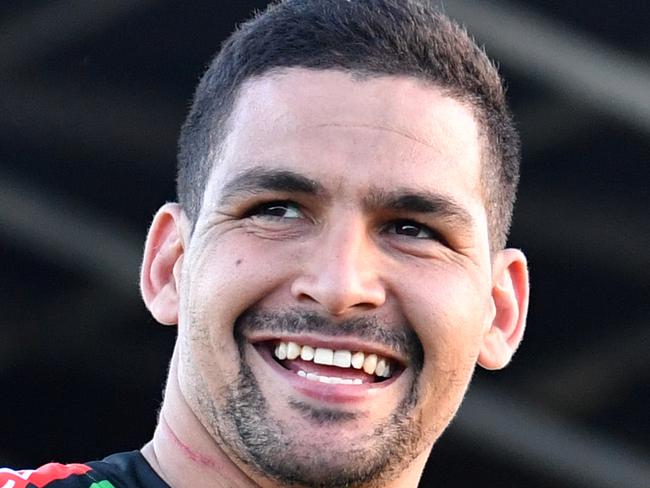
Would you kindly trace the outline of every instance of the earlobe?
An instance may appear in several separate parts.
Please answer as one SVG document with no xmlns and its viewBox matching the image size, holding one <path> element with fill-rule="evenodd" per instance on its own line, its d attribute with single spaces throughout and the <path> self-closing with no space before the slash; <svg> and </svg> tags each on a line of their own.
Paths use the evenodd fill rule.
<svg viewBox="0 0 650 488">
<path fill-rule="evenodd" d="M 185 244 L 184 215 L 179 205 L 174 203 L 169 203 L 161 207 L 155 216 L 147 236 L 140 278 L 140 287 L 144 302 L 154 318 L 159 322 L 166 325 L 172 325 L 178 323 L 178 288 Z"/>
<path fill-rule="evenodd" d="M 495 312 L 493 321 L 483 338 L 483 342 L 477 362 L 486 369 L 501 369 L 507 365 L 522 340 L 525 327 L 528 305 L 529 294 L 528 271 L 526 259 L 522 252 L 516 249 L 506 249 L 497 253 L 493 259 L 493 275 L 492 296 Z"/>
</svg>

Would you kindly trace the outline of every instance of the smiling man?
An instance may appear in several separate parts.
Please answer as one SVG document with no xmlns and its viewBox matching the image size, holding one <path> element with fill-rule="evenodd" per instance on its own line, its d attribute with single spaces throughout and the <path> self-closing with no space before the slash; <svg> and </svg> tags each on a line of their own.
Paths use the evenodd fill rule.
<svg viewBox="0 0 650 488">
<path fill-rule="evenodd" d="M 416 487 L 433 445 L 457 411 L 477 363 L 490 370 L 506 366 L 522 337 L 528 300 L 527 267 L 521 251 L 504 248 L 518 177 L 519 147 L 496 69 L 465 32 L 424 1 L 372 0 L 309 0 L 280 2 L 241 27 L 227 41 L 201 81 L 180 139 L 178 190 L 179 203 L 166 204 L 156 213 L 146 244 L 140 284 L 145 303 L 158 322 L 179 325 L 163 404 L 154 437 L 139 453 L 121 454 L 85 466 L 111 486 L 234 487 Z"/>
</svg>

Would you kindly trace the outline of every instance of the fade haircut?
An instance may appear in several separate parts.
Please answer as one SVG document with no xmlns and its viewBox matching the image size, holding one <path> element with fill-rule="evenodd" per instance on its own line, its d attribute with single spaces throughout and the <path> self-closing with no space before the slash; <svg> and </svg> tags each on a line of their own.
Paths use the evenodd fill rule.
<svg viewBox="0 0 650 488">
<path fill-rule="evenodd" d="M 519 138 L 505 100 L 505 92 L 497 69 L 464 29 L 448 18 L 427 0 L 287 0 L 271 4 L 267 9 L 239 27 L 225 42 L 198 85 L 190 112 L 182 128 L 179 141 L 177 192 L 179 201 L 194 225 L 198 217 L 206 184 L 219 150 L 227 134 L 228 120 L 242 84 L 246 81 L 280 69 L 296 67 L 318 70 L 334 69 L 358 76 L 411 76 L 438 88 L 468 106 L 473 112 L 479 125 L 482 142 L 481 186 L 487 215 L 491 250 L 498 250 L 506 245 L 519 176 Z"/>
</svg>

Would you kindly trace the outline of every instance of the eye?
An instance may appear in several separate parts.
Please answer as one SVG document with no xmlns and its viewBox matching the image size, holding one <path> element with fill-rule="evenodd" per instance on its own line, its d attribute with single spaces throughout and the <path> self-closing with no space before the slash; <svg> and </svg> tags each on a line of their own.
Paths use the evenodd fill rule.
<svg viewBox="0 0 650 488">
<path fill-rule="evenodd" d="M 438 234 L 425 225 L 409 220 L 399 220 L 389 224 L 386 229 L 388 233 L 391 233 L 417 239 L 439 239 Z"/>
<path fill-rule="evenodd" d="M 268 217 L 282 219 L 295 219 L 303 217 L 303 214 L 298 205 L 291 202 L 281 201 L 262 204 L 256 207 L 251 211 L 249 212 L 248 216 Z"/>
</svg>

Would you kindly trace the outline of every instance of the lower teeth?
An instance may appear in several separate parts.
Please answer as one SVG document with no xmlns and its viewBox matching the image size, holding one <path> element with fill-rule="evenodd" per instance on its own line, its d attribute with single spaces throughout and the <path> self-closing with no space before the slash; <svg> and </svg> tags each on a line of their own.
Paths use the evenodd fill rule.
<svg viewBox="0 0 650 488">
<path fill-rule="evenodd" d="M 361 379 L 347 379 L 336 377 L 330 377 L 318 375 L 314 373 L 306 373 L 305 371 L 299 370 L 297 373 L 299 376 L 307 379 L 311 381 L 319 382 L 329 384 L 359 385 L 363 383 Z"/>
</svg>

